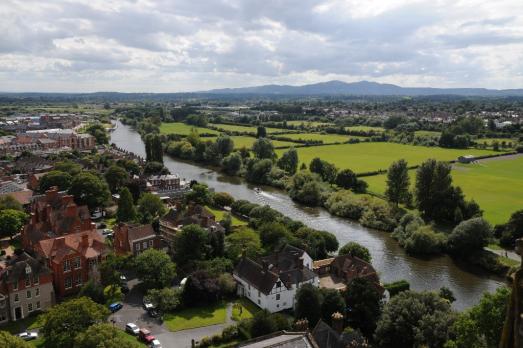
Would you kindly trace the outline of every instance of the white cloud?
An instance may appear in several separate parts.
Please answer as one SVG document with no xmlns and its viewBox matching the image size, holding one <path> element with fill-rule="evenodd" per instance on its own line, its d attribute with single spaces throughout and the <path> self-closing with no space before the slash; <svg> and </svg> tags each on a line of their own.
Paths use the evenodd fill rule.
<svg viewBox="0 0 523 348">
<path fill-rule="evenodd" d="M 366 79 L 408 86 L 523 88 L 523 0 L 484 1 L 480 0 L 325 0 L 214 0 L 1 0 L 0 5 L 0 90 L 23 91 L 94 91 L 101 90 L 173 92 L 274 83 L 302 84 L 336 79 L 351 81 Z"/>
</svg>

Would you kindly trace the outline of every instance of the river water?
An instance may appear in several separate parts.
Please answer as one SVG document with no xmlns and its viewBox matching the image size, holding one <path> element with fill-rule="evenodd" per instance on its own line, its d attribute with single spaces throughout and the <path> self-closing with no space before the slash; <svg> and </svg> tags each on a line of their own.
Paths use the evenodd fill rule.
<svg viewBox="0 0 523 348">
<path fill-rule="evenodd" d="M 252 186 L 240 178 L 227 176 L 200 166 L 178 161 L 165 155 L 164 159 L 166 167 L 173 173 L 177 173 L 183 178 L 204 182 L 219 192 L 228 192 L 236 199 L 244 199 L 260 204 L 266 204 L 295 220 L 301 221 L 312 228 L 329 231 L 336 236 L 341 246 L 350 241 L 358 242 L 368 248 L 372 255 L 372 263 L 378 272 L 383 283 L 404 279 L 409 282 L 412 290 L 437 290 L 441 287 L 445 286 L 451 289 L 457 299 L 453 306 L 457 310 L 462 310 L 477 303 L 484 292 L 491 292 L 503 284 L 502 280 L 476 272 L 472 272 L 457 264 L 449 256 L 440 256 L 428 259 L 419 259 L 407 255 L 391 237 L 388 233 L 369 229 L 349 220 L 332 216 L 325 209 L 305 207 L 292 201 L 284 192 L 270 187 L 263 187 L 262 193 L 256 193 Z M 145 157 L 145 148 L 139 134 L 129 127 L 118 121 L 116 130 L 112 133 L 111 141 L 119 147 Z"/>
</svg>

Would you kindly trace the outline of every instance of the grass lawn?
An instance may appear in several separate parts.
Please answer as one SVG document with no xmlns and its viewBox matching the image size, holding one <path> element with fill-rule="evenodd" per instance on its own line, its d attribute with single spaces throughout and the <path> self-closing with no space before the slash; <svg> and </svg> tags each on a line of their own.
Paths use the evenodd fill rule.
<svg viewBox="0 0 523 348">
<path fill-rule="evenodd" d="M 231 138 L 234 142 L 235 148 L 243 148 L 241 147 L 251 148 L 253 144 L 256 140 L 256 138 L 248 136 L 232 136 Z M 297 144 L 292 142 L 284 141 L 274 140 L 270 139 L 274 147 L 290 147 L 294 145 L 299 145 Z"/>
<path fill-rule="evenodd" d="M 218 222 L 222 220 L 226 211 L 209 207 L 208 205 L 207 208 L 208 209 L 215 215 L 215 220 Z M 235 216 L 231 213 L 232 221 L 232 225 L 235 226 L 243 226 L 248 224 L 248 222 L 240 219 Z"/>
<path fill-rule="evenodd" d="M 225 323 L 226 319 L 226 302 L 221 302 L 215 305 L 191 308 L 166 314 L 164 316 L 164 323 L 170 331 L 178 331 L 195 328 Z"/>
<path fill-rule="evenodd" d="M 501 158 L 483 161 L 477 164 L 456 164 L 452 172 L 453 180 L 454 184 L 461 187 L 467 199 L 474 199 L 484 211 L 484 216 L 490 223 L 495 224 L 505 223 L 513 212 L 523 208 L 523 157 L 518 157 L 515 159 L 505 159 Z M 369 191 L 381 194 L 385 191 L 385 183 L 386 179 L 385 175 L 379 175 L 362 178 L 369 184 Z M 414 186 L 415 178 L 415 171 L 410 171 L 411 182 Z"/>
<path fill-rule="evenodd" d="M 130 343 L 133 342 L 137 343 L 136 342 L 140 345 L 144 347 L 146 347 L 145 343 L 142 342 L 138 340 L 136 336 L 133 336 L 127 333 L 122 330 L 118 330 L 118 334 L 117 335 L 123 339 L 125 341 Z M 28 342 L 35 347 L 44 347 L 45 345 L 45 338 L 41 337 L 38 338 L 38 339 L 31 341 Z"/>
<path fill-rule="evenodd" d="M 380 132 L 384 132 L 386 130 L 382 127 L 378 127 L 364 126 L 353 126 L 349 127 L 346 127 L 347 130 L 356 131 L 363 131 L 367 132 L 374 131 L 380 133 Z"/>
<path fill-rule="evenodd" d="M 441 132 L 435 131 L 431 131 L 419 130 L 421 131 L 416 131 L 414 132 L 415 136 L 433 137 L 439 137 L 441 134 Z"/>
<path fill-rule="evenodd" d="M 221 130 L 234 132 L 232 131 L 241 132 L 248 132 L 254 134 L 258 133 L 257 132 L 257 127 L 253 126 L 242 126 L 238 125 L 220 124 L 209 124 Z M 284 131 L 286 131 L 279 128 L 268 128 L 266 127 L 267 134 L 268 133 L 280 132 Z"/>
<path fill-rule="evenodd" d="M 345 135 L 335 134 L 308 133 L 294 133 L 290 134 L 279 134 L 278 136 L 289 138 L 294 140 L 311 141 L 316 141 L 321 140 L 324 144 L 333 143 L 342 143 L 346 142 L 350 139 L 357 138 L 364 139 L 364 137 L 358 137 Z"/>
<path fill-rule="evenodd" d="M 43 324 L 41 315 L 34 315 L 15 322 L 9 322 L 6 324 L 0 326 L 0 331 L 7 331 L 13 334 L 17 334 L 27 330 L 31 330 L 33 329 L 40 328 Z"/>
<path fill-rule="evenodd" d="M 403 158 L 408 161 L 408 165 L 418 165 L 429 158 L 434 158 L 440 160 L 455 160 L 459 155 L 470 154 L 478 156 L 483 155 L 494 154 L 495 152 L 489 150 L 467 149 L 463 150 L 457 149 L 446 149 L 435 147 L 426 147 L 383 142 L 363 142 L 356 144 L 344 144 L 297 148 L 299 160 L 308 166 L 313 158 L 317 157 L 334 164 L 340 169 L 349 168 L 358 173 L 380 170 L 381 169 L 386 170 L 392 162 Z M 276 150 L 280 157 L 284 150 Z"/>
<path fill-rule="evenodd" d="M 249 300 L 245 298 L 241 298 L 235 303 L 239 304 L 239 306 L 233 305 L 232 314 L 232 319 L 236 321 L 239 321 L 243 319 L 248 319 L 253 317 L 255 313 L 259 311 L 260 309 L 253 303 Z M 240 307 L 241 309 L 241 316 L 240 313 Z"/>
<path fill-rule="evenodd" d="M 179 122 L 172 123 L 162 123 L 160 126 L 160 134 L 173 134 L 186 135 L 190 134 L 191 128 L 195 128 L 198 132 L 200 134 L 206 133 L 219 135 L 219 132 L 211 129 L 201 127 L 197 127 L 183 123 Z"/>
</svg>

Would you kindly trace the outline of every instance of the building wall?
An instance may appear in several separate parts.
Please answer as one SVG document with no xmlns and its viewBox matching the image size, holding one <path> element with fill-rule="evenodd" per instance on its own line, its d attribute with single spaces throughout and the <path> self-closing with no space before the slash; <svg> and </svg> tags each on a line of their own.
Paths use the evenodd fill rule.
<svg viewBox="0 0 523 348">
<path fill-rule="evenodd" d="M 29 315 L 34 312 L 44 310 L 52 306 L 55 302 L 55 294 L 52 282 L 52 277 L 49 275 L 39 277 L 39 283 L 35 284 L 31 278 L 31 284 L 28 286 L 25 285 L 25 280 L 19 280 L 17 291 L 10 284 L 9 289 L 9 297 L 8 301 L 10 317 L 11 320 L 16 320 L 17 307 L 21 315 L 20 319 L 26 318 Z"/>
</svg>

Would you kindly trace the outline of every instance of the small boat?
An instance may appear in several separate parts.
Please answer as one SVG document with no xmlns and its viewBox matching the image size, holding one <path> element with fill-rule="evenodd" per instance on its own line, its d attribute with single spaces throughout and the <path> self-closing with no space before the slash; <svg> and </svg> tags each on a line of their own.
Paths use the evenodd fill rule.
<svg viewBox="0 0 523 348">
<path fill-rule="evenodd" d="M 256 187 L 255 189 L 254 187 L 254 190 L 256 193 L 260 193 L 262 190 L 260 188 Z"/>
</svg>

